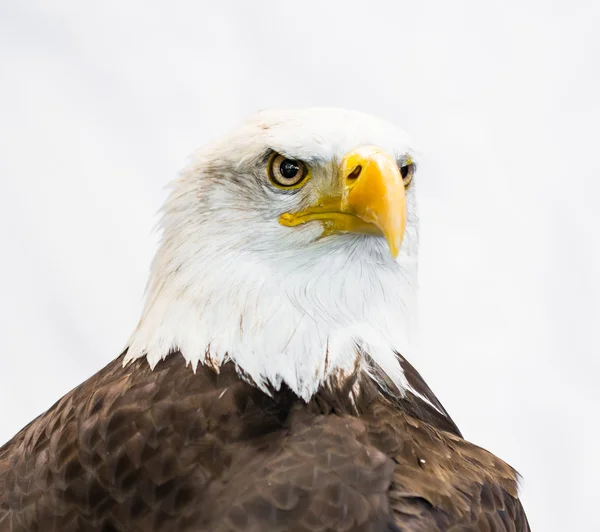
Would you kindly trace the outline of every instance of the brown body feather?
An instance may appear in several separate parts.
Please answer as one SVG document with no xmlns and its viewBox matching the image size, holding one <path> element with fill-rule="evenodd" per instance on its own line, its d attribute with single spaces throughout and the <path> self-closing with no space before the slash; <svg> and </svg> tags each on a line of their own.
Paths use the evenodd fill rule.
<svg viewBox="0 0 600 532">
<path fill-rule="evenodd" d="M 138 360 L 123 368 L 121 356 L 60 400 L 0 449 L 0 532 L 242 531 L 247 532 L 284 531 L 526 531 L 530 529 L 517 495 L 517 474 L 512 468 L 488 452 L 466 441 L 416 371 L 402 360 L 413 387 L 436 407 L 410 394 L 399 400 L 382 392 L 371 379 L 361 375 L 343 391 L 322 390 L 307 404 L 285 389 L 270 397 L 239 378 L 232 364 L 226 364 L 219 373 L 201 365 L 195 375 L 178 354 L 172 354 L 152 371 L 145 360 Z"/>
</svg>

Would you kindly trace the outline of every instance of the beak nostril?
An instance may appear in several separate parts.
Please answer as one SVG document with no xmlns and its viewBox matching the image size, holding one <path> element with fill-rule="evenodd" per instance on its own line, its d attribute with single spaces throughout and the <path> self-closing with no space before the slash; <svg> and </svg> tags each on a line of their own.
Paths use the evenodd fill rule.
<svg viewBox="0 0 600 532">
<path fill-rule="evenodd" d="M 347 177 L 347 180 L 352 181 L 356 180 L 359 176 L 362 170 L 362 166 L 361 165 L 357 165 Z"/>
</svg>

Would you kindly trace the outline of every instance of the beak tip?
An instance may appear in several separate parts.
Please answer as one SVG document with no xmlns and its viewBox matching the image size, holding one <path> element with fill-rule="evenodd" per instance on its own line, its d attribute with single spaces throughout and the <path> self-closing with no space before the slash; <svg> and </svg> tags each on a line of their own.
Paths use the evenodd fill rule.
<svg viewBox="0 0 600 532">
<path fill-rule="evenodd" d="M 390 253 L 393 259 L 396 259 L 399 253 L 399 246 L 395 245 L 396 244 L 389 243 L 388 245 Z"/>
</svg>

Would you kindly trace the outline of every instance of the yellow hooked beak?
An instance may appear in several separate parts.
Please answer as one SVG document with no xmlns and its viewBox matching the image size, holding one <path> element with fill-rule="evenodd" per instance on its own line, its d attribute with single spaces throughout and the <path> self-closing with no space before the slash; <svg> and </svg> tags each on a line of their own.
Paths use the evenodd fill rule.
<svg viewBox="0 0 600 532">
<path fill-rule="evenodd" d="M 322 198 L 316 204 L 303 211 L 295 213 L 285 213 L 278 219 L 282 225 L 291 227 L 315 220 L 320 220 L 324 225 L 324 235 L 340 232 L 353 232 L 382 235 L 386 238 L 391 255 L 397 257 L 403 238 L 406 222 L 406 197 L 404 183 L 396 162 L 389 153 L 374 146 L 364 146 L 345 155 L 340 166 L 341 194 Z"/>
</svg>

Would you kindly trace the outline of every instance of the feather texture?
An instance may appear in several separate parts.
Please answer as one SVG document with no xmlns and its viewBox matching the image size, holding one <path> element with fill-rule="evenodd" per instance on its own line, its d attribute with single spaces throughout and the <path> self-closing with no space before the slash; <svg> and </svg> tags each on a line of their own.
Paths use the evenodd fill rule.
<svg viewBox="0 0 600 532">
<path fill-rule="evenodd" d="M 419 398 L 408 394 L 400 402 L 382 392 L 374 381 L 358 370 L 343 390 L 325 387 L 307 404 L 285 386 L 271 397 L 240 379 L 232 363 L 225 364 L 219 373 L 203 365 L 194 376 L 182 356 L 176 352 L 151 369 L 144 359 L 123 367 L 122 356 L 61 399 L 0 449 L 0 532 L 245 531 L 412 531 L 461 530 L 528 531 L 528 525 L 517 495 L 517 474 L 507 464 L 452 432 L 453 423 L 418 406 Z"/>
</svg>

